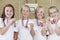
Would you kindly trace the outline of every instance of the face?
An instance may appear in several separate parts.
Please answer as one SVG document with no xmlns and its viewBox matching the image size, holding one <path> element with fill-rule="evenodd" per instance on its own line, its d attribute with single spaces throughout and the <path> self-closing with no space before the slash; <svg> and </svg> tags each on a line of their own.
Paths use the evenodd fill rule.
<svg viewBox="0 0 60 40">
<path fill-rule="evenodd" d="M 43 8 L 39 8 L 39 10 L 37 10 L 37 18 L 42 18 L 44 13 L 44 9 Z"/>
<path fill-rule="evenodd" d="M 29 16 L 29 8 L 27 7 L 23 7 L 22 10 L 22 15 L 25 19 L 26 18 Z"/>
<path fill-rule="evenodd" d="M 55 18 L 57 18 L 58 14 L 57 10 L 55 9 L 57 8 L 53 8 L 49 10 L 50 16 L 50 17 Z"/>
<path fill-rule="evenodd" d="M 13 15 L 13 11 L 12 7 L 7 7 L 6 6 L 5 11 L 6 18 L 11 18 Z"/>
</svg>

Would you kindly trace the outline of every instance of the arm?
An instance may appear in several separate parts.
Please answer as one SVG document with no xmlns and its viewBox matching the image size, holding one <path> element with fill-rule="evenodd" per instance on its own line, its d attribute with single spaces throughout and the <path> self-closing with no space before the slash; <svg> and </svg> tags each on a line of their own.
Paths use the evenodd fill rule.
<svg viewBox="0 0 60 40">
<path fill-rule="evenodd" d="M 14 40 L 17 40 L 18 38 L 18 32 L 14 32 Z"/>
<path fill-rule="evenodd" d="M 46 23 L 45 22 L 41 24 L 44 25 L 42 27 L 41 34 L 44 36 L 46 36 L 46 32 L 47 34 L 46 29 Z"/>
<path fill-rule="evenodd" d="M 47 30 L 49 33 L 49 35 L 52 34 L 52 28 L 48 26 L 48 30 Z"/>
<path fill-rule="evenodd" d="M 55 30 L 57 35 L 60 35 L 60 27 L 59 29 L 58 24 L 54 24 L 57 26 L 55 26 Z"/>
<path fill-rule="evenodd" d="M 35 34 L 35 32 L 32 28 L 30 32 L 32 36 L 33 38 Z"/>
<path fill-rule="evenodd" d="M 14 18 L 12 19 L 11 19 L 5 27 L 1 28 L 0 29 L 0 34 L 2 35 L 9 29 L 10 25 L 11 25 L 17 20 Z"/>
<path fill-rule="evenodd" d="M 47 31 L 46 33 L 46 28 L 42 28 L 41 32 L 43 36 L 47 36 L 46 35 Z"/>
<path fill-rule="evenodd" d="M 50 24 L 51 23 L 49 19 L 47 21 L 47 31 L 49 34 L 50 35 L 51 35 L 53 31 Z"/>
<path fill-rule="evenodd" d="M 30 27 L 31 28 L 30 32 L 32 36 L 33 38 L 35 34 L 35 32 L 33 28 L 34 26 L 31 22 Z"/>
<path fill-rule="evenodd" d="M 4 28 L 0 28 L 0 34 L 2 35 L 9 29 L 10 25 L 5 26 Z"/>
</svg>

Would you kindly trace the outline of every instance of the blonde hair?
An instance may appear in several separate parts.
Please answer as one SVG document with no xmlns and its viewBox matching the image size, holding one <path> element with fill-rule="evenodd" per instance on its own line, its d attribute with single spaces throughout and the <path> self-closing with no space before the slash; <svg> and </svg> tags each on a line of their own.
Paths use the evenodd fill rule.
<svg viewBox="0 0 60 40">
<path fill-rule="evenodd" d="M 29 8 L 29 12 L 30 11 L 30 7 L 27 5 L 25 5 L 21 7 L 21 13 L 23 9 L 23 7 L 25 7 Z"/>
<path fill-rule="evenodd" d="M 57 12 L 59 12 L 58 8 L 55 6 L 51 6 L 50 8 L 49 6 L 48 13 L 49 17 L 50 15 L 49 10 L 54 8 L 54 10 L 55 8 Z"/>
<path fill-rule="evenodd" d="M 42 6 L 38 6 L 35 11 L 35 18 L 37 18 L 37 12 L 39 9 L 40 8 L 44 8 Z M 41 18 L 45 18 L 45 16 L 43 12 L 43 17 Z"/>
</svg>

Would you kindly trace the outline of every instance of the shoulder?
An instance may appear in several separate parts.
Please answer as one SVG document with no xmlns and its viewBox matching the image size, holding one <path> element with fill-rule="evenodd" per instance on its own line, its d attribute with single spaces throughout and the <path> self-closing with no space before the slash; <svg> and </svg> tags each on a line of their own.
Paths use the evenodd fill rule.
<svg viewBox="0 0 60 40">
<path fill-rule="evenodd" d="M 57 21 L 60 22 L 60 19 Z"/>
<path fill-rule="evenodd" d="M 15 22 L 18 26 L 19 25 L 21 24 L 21 20 L 20 19 Z"/>
<path fill-rule="evenodd" d="M 0 20 L 2 20 L 4 19 L 0 17 Z"/>
<path fill-rule="evenodd" d="M 37 20 L 35 19 L 30 19 L 34 22 Z"/>
<path fill-rule="evenodd" d="M 29 23 L 34 23 L 33 19 L 29 19 Z"/>
<path fill-rule="evenodd" d="M 60 24 L 60 18 L 58 21 L 58 24 Z"/>
<path fill-rule="evenodd" d="M 3 22 L 3 18 L 0 18 L 0 22 Z"/>
<path fill-rule="evenodd" d="M 16 23 L 20 23 L 21 21 L 21 19 L 20 19 L 16 21 Z"/>
<path fill-rule="evenodd" d="M 3 19 L 4 18 L 0 18 L 0 28 L 2 28 L 4 26 Z"/>
</svg>

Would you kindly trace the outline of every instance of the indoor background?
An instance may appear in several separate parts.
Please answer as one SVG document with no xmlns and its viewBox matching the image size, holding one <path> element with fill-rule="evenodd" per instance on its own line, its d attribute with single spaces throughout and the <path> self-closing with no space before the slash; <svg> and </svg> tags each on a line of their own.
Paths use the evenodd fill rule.
<svg viewBox="0 0 60 40">
<path fill-rule="evenodd" d="M 31 4 L 29 3 L 34 4 L 35 4 L 35 3 L 39 5 L 44 7 L 45 9 L 45 14 L 47 19 L 48 15 L 48 8 L 53 5 L 54 6 L 56 6 L 59 10 L 60 12 L 60 0 L 0 0 L 0 16 L 1 16 L 3 8 L 6 4 L 12 4 L 14 6 L 15 10 L 15 18 L 19 19 L 20 17 L 20 9 L 22 6 L 23 5 L 27 3 Z M 34 13 L 30 13 L 30 18 L 34 18 Z M 60 14 L 59 12 L 59 16 L 60 18 Z"/>
</svg>

